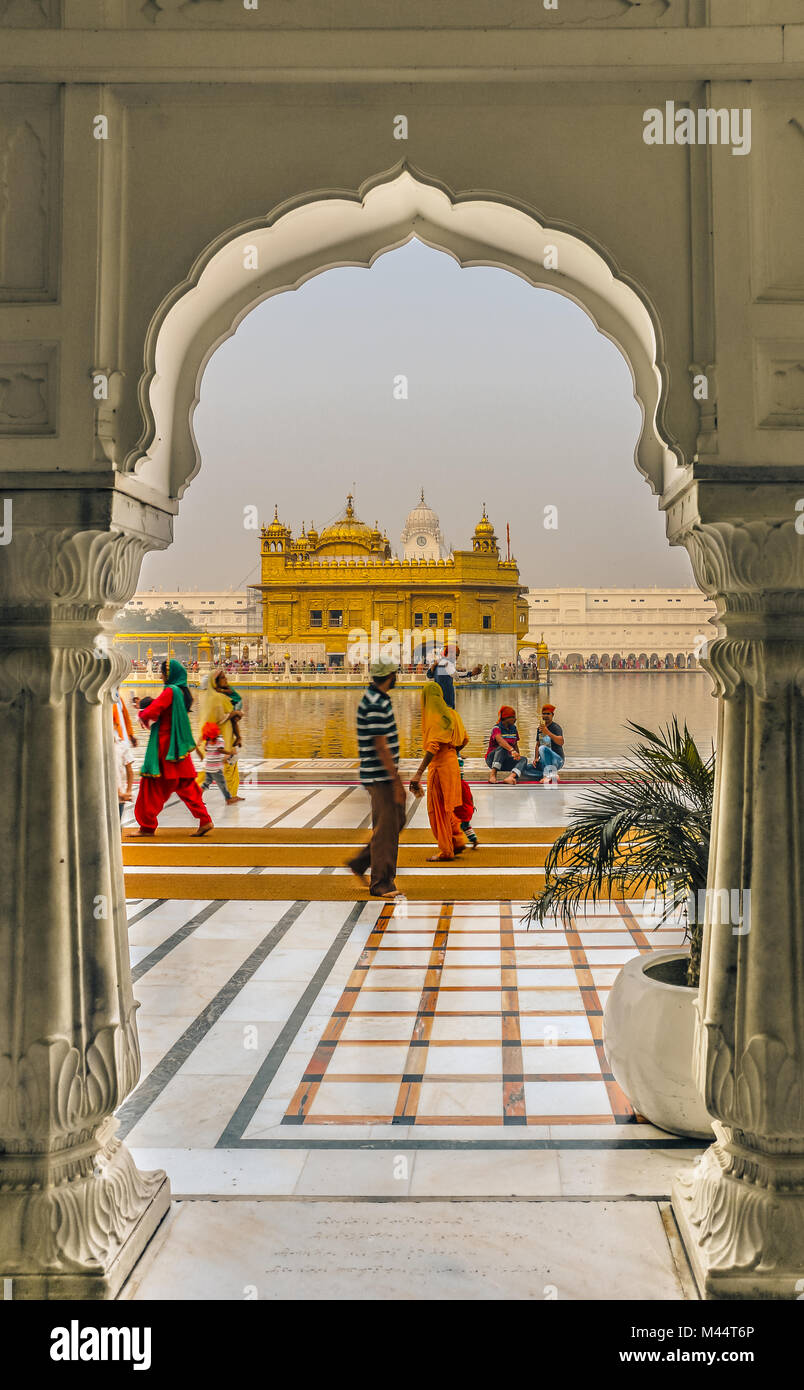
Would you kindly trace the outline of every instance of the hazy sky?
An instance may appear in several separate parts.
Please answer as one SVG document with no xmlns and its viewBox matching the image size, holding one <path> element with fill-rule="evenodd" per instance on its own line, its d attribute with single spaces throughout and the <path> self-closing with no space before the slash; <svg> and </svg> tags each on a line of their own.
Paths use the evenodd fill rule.
<svg viewBox="0 0 804 1390">
<path fill-rule="evenodd" d="M 261 521 L 270 521 L 277 502 L 280 517 L 296 531 L 313 520 L 319 530 L 341 513 L 353 484 L 360 519 L 386 530 L 395 551 L 406 515 L 418 500 L 420 486 L 439 517 L 446 541 L 467 549 L 484 501 L 504 548 L 506 522 L 523 582 L 533 586 L 693 584 L 687 553 L 668 546 L 656 500 L 632 461 L 641 418 L 626 362 L 577 306 L 554 292 L 536 290 L 509 272 L 489 268 L 461 269 L 451 258 L 415 242 L 381 257 L 371 270 L 337 269 L 318 276 L 297 291 L 276 296 L 255 309 L 211 358 L 194 421 L 203 466 L 183 498 L 171 549 L 145 559 L 140 587 L 228 588 L 258 579 L 258 532 L 243 527 L 244 507 L 257 505 Z M 558 507 L 558 530 L 543 529 L 546 504 Z M 393 399 L 394 377 L 408 378 L 408 400 Z"/>
</svg>

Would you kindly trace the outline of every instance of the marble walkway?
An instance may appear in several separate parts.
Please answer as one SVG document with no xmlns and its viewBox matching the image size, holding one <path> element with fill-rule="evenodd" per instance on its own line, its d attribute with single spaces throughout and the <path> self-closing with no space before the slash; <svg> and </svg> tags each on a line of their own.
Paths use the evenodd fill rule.
<svg viewBox="0 0 804 1390">
<path fill-rule="evenodd" d="M 600 1030 L 606 994 L 621 965 L 636 953 L 681 942 L 679 930 L 660 928 L 634 904 L 614 904 L 572 924 L 525 930 L 521 902 L 488 902 L 175 901 L 131 898 L 127 906 L 142 1058 L 141 1083 L 119 1110 L 120 1130 L 141 1168 L 166 1168 L 177 1201 L 123 1297 L 331 1297 L 326 1270 L 343 1269 L 339 1297 L 550 1297 L 541 1290 L 558 1282 L 562 1297 L 681 1298 L 691 1293 L 666 1202 L 673 1174 L 696 1161 L 701 1148 L 639 1122 L 608 1071 Z M 209 802 L 218 826 L 343 829 L 365 825 L 368 801 L 360 787 L 251 784 L 240 806 L 224 811 L 215 790 Z M 560 825 L 581 789 L 475 785 L 475 828 L 507 827 Z M 416 1268 L 430 1293 L 406 1292 L 402 1272 Z M 187 811 L 178 803 L 163 814 L 163 827 L 186 825 Z M 378 1283 L 370 1274 L 368 1238 L 383 1252 Z M 426 825 L 425 806 L 411 803 L 410 827 Z M 451 1260 L 438 1262 L 446 1240 Z M 335 1251 L 325 1264 L 319 1247 Z"/>
</svg>

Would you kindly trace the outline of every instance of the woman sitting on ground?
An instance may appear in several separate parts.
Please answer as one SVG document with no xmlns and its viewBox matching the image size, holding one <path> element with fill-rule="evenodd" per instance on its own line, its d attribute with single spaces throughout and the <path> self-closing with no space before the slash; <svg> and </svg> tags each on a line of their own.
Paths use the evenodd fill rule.
<svg viewBox="0 0 804 1390">
<path fill-rule="evenodd" d="M 491 732 L 485 760 L 490 769 L 489 782 L 496 783 L 498 771 L 505 771 L 509 774 L 503 779 L 508 783 L 517 783 L 527 763 L 527 758 L 519 754 L 519 738 L 516 722 L 516 710 L 504 704 L 499 711 L 498 720 Z"/>
</svg>

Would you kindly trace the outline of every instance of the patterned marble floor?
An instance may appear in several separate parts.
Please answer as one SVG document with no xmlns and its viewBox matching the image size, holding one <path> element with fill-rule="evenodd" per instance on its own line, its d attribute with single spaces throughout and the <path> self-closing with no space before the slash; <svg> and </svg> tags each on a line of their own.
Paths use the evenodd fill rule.
<svg viewBox="0 0 804 1390">
<path fill-rule="evenodd" d="M 665 1195 L 675 1171 L 696 1159 L 701 1147 L 669 1136 L 636 1118 L 608 1070 L 600 1033 L 605 996 L 622 963 L 638 952 L 681 942 L 680 931 L 660 928 L 633 904 L 612 905 L 564 929 L 558 923 L 525 931 L 520 902 L 413 903 L 196 900 L 129 901 L 130 942 L 143 1062 L 141 1083 L 120 1109 L 121 1131 L 142 1167 L 167 1166 L 175 1193 L 187 1195 L 463 1195 Z M 361 788 L 287 786 L 246 787 L 246 801 L 217 817 L 220 825 L 344 828 L 363 825 L 368 805 Z M 561 824 L 579 790 L 477 786 L 475 826 L 511 826 Z M 187 812 L 178 803 L 164 812 L 163 826 L 187 824 Z M 426 824 L 426 808 L 416 803 L 408 824 Z M 403 1177 L 392 1160 L 406 1154 Z"/>
<path fill-rule="evenodd" d="M 621 964 L 646 946 L 644 933 L 631 914 L 588 918 L 583 930 L 523 929 L 520 908 L 508 903 L 475 905 L 461 903 L 413 904 L 401 915 L 396 907 L 384 907 L 330 1017 L 283 1118 L 282 1124 L 372 1123 L 403 1125 L 497 1125 L 604 1124 L 633 1121 L 634 1112 L 609 1072 L 602 1046 L 602 997 Z"/>
</svg>

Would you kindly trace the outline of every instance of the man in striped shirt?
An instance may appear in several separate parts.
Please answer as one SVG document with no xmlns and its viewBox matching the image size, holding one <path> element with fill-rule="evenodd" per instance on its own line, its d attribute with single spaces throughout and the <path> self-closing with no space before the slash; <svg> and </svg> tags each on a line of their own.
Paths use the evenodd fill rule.
<svg viewBox="0 0 804 1390">
<path fill-rule="evenodd" d="M 389 692 L 396 682 L 397 663 L 388 659 L 377 659 L 370 666 L 371 681 L 357 709 L 357 734 L 360 765 L 360 779 L 371 799 L 372 836 L 366 845 L 347 865 L 364 883 L 370 867 L 369 887 L 371 896 L 392 899 L 398 896 L 395 881 L 400 833 L 405 821 L 406 792 L 398 772 L 399 744 L 397 729 Z"/>
</svg>

